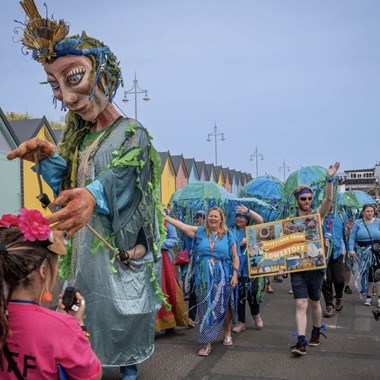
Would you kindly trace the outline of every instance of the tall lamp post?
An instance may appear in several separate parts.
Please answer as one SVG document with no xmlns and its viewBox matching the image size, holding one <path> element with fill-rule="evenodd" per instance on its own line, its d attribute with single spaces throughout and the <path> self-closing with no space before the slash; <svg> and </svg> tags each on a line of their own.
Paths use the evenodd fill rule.
<svg viewBox="0 0 380 380">
<path fill-rule="evenodd" d="M 259 154 L 257 146 L 256 145 L 255 153 L 251 155 L 250 160 L 251 161 L 253 161 L 254 156 L 255 157 L 256 165 L 256 177 L 258 177 L 258 160 L 260 156 L 261 160 L 264 160 L 263 154 Z"/>
<path fill-rule="evenodd" d="M 284 181 L 285 182 L 286 177 L 285 172 L 287 168 L 287 171 L 290 171 L 290 167 L 286 165 L 285 161 L 284 159 L 283 164 L 279 169 L 279 172 L 283 171 Z"/>
<path fill-rule="evenodd" d="M 215 121 L 214 129 L 213 132 L 208 134 L 208 137 L 206 141 L 210 142 L 211 140 L 210 136 L 211 137 L 213 136 L 215 140 L 215 166 L 217 166 L 217 137 L 221 136 L 221 141 L 223 141 L 225 140 L 224 133 L 220 132 L 219 132 Z"/>
<path fill-rule="evenodd" d="M 138 85 L 138 81 L 136 77 L 136 72 L 135 75 L 135 79 L 134 79 L 132 88 L 127 91 L 124 91 L 124 98 L 121 100 L 125 103 L 126 103 L 130 100 L 127 98 L 127 94 L 134 94 L 135 106 L 135 118 L 137 121 L 137 94 L 144 94 L 143 100 L 145 101 L 149 101 L 150 99 L 146 90 L 141 89 Z"/>
</svg>

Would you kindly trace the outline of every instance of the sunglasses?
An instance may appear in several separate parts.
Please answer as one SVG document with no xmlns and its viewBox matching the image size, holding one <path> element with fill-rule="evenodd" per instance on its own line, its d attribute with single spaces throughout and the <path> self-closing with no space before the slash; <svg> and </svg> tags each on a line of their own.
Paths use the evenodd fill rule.
<svg viewBox="0 0 380 380">
<path fill-rule="evenodd" d="M 302 201 L 308 201 L 306 200 L 311 201 L 312 199 L 312 197 L 300 197 L 298 198 Z"/>
</svg>

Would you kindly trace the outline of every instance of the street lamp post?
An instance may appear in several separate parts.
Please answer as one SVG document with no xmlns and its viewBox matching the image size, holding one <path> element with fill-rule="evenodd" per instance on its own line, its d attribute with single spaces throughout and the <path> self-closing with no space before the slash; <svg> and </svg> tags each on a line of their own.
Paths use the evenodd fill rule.
<svg viewBox="0 0 380 380">
<path fill-rule="evenodd" d="M 289 166 L 287 166 L 284 159 L 283 164 L 279 169 L 279 172 L 283 171 L 284 179 L 284 183 L 286 178 L 285 172 L 287 168 L 287 171 L 291 171 L 290 170 Z"/>
<path fill-rule="evenodd" d="M 210 142 L 211 140 L 211 138 L 209 137 L 213 136 L 215 140 L 215 166 L 217 166 L 217 137 L 221 136 L 221 141 L 223 141 L 225 140 L 224 133 L 218 131 L 217 126 L 215 121 L 215 124 L 213 132 L 208 134 L 208 137 L 206 141 Z"/>
<path fill-rule="evenodd" d="M 135 75 L 135 79 L 134 79 L 132 88 L 127 91 L 124 91 L 124 98 L 121 100 L 125 103 L 126 103 L 130 100 L 127 98 L 127 94 L 134 94 L 135 106 L 135 118 L 137 121 L 137 94 L 145 94 L 143 98 L 144 101 L 149 101 L 150 99 L 146 90 L 141 89 L 138 85 L 138 81 L 136 77 L 136 72 Z"/>
<path fill-rule="evenodd" d="M 258 177 L 258 159 L 260 156 L 261 160 L 264 160 L 263 154 L 259 154 L 257 146 L 256 145 L 255 153 L 251 155 L 250 160 L 251 161 L 253 161 L 253 157 L 255 157 L 256 165 L 256 177 Z"/>
</svg>

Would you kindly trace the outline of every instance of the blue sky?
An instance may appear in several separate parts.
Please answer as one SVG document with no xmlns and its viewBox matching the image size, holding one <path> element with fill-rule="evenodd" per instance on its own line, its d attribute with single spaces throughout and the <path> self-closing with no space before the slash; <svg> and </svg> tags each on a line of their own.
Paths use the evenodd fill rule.
<svg viewBox="0 0 380 380">
<path fill-rule="evenodd" d="M 287 175 L 303 166 L 316 165 L 326 166 L 340 160 L 342 170 L 370 168 L 380 161 L 380 143 L 378 122 L 380 118 L 380 0 L 123 0 L 101 1 L 52 0 L 48 2 L 48 13 L 70 23 L 70 35 L 84 31 L 109 45 L 121 62 L 125 86 L 116 96 L 115 101 L 128 116 L 134 117 L 134 102 L 122 103 L 123 91 L 131 88 L 135 71 L 141 88 L 147 89 L 151 100 L 145 104 L 139 96 L 137 117 L 152 134 L 157 149 L 212 163 L 215 155 L 214 142 L 205 141 L 216 123 L 219 131 L 224 133 L 226 141 L 217 140 L 218 164 L 256 175 L 256 160 L 249 161 L 256 148 L 265 158 L 258 161 L 259 176 L 266 173 L 284 179 L 283 164 L 285 159 Z M 12 32 L 17 25 L 13 20 L 24 21 L 24 14 L 18 0 L 7 0 L 0 15 L 1 51 L 0 69 L 2 73 L 0 105 L 4 112 L 27 112 L 31 115 L 58 121 L 65 113 L 53 107 L 50 87 L 38 84 L 46 79 L 41 65 L 21 53 L 21 44 L 12 41 L 19 37 Z M 36 0 L 40 13 L 45 14 L 43 2 Z"/>
</svg>

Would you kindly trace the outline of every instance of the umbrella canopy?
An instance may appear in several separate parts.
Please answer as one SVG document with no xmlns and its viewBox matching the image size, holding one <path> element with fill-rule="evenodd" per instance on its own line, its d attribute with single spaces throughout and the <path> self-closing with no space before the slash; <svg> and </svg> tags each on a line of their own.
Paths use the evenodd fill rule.
<svg viewBox="0 0 380 380">
<path fill-rule="evenodd" d="M 325 180 L 327 172 L 326 168 L 319 166 L 316 165 L 312 166 L 304 167 L 292 173 L 287 179 L 284 186 L 284 194 L 286 195 L 292 193 L 295 188 L 300 185 L 307 185 L 313 187 L 313 185 L 323 182 Z"/>
<path fill-rule="evenodd" d="M 339 194 L 338 199 L 338 205 L 341 206 L 352 207 L 357 208 L 361 208 L 366 204 L 376 204 L 376 201 L 369 195 L 365 192 L 360 190 L 350 190 Z"/>
<path fill-rule="evenodd" d="M 227 199 L 234 196 L 226 190 L 221 186 L 213 182 L 203 181 L 197 182 L 191 183 L 187 185 L 173 194 L 173 200 L 180 201 L 186 201 L 196 199 L 211 199 L 209 198 L 220 200 Z"/>
<path fill-rule="evenodd" d="M 175 206 L 190 209 L 194 211 L 201 210 L 206 210 L 211 207 L 216 206 L 220 206 L 228 199 L 234 198 L 233 194 L 230 193 L 221 186 L 215 183 L 206 181 L 201 181 L 188 184 L 183 188 L 174 193 L 170 199 L 170 203 Z"/>
<path fill-rule="evenodd" d="M 241 188 L 239 196 L 242 197 L 253 197 L 265 200 L 270 202 L 273 201 L 277 201 L 282 199 L 284 194 L 284 186 L 280 179 L 276 177 L 268 175 L 263 176 L 259 176 L 249 182 Z"/>
</svg>

